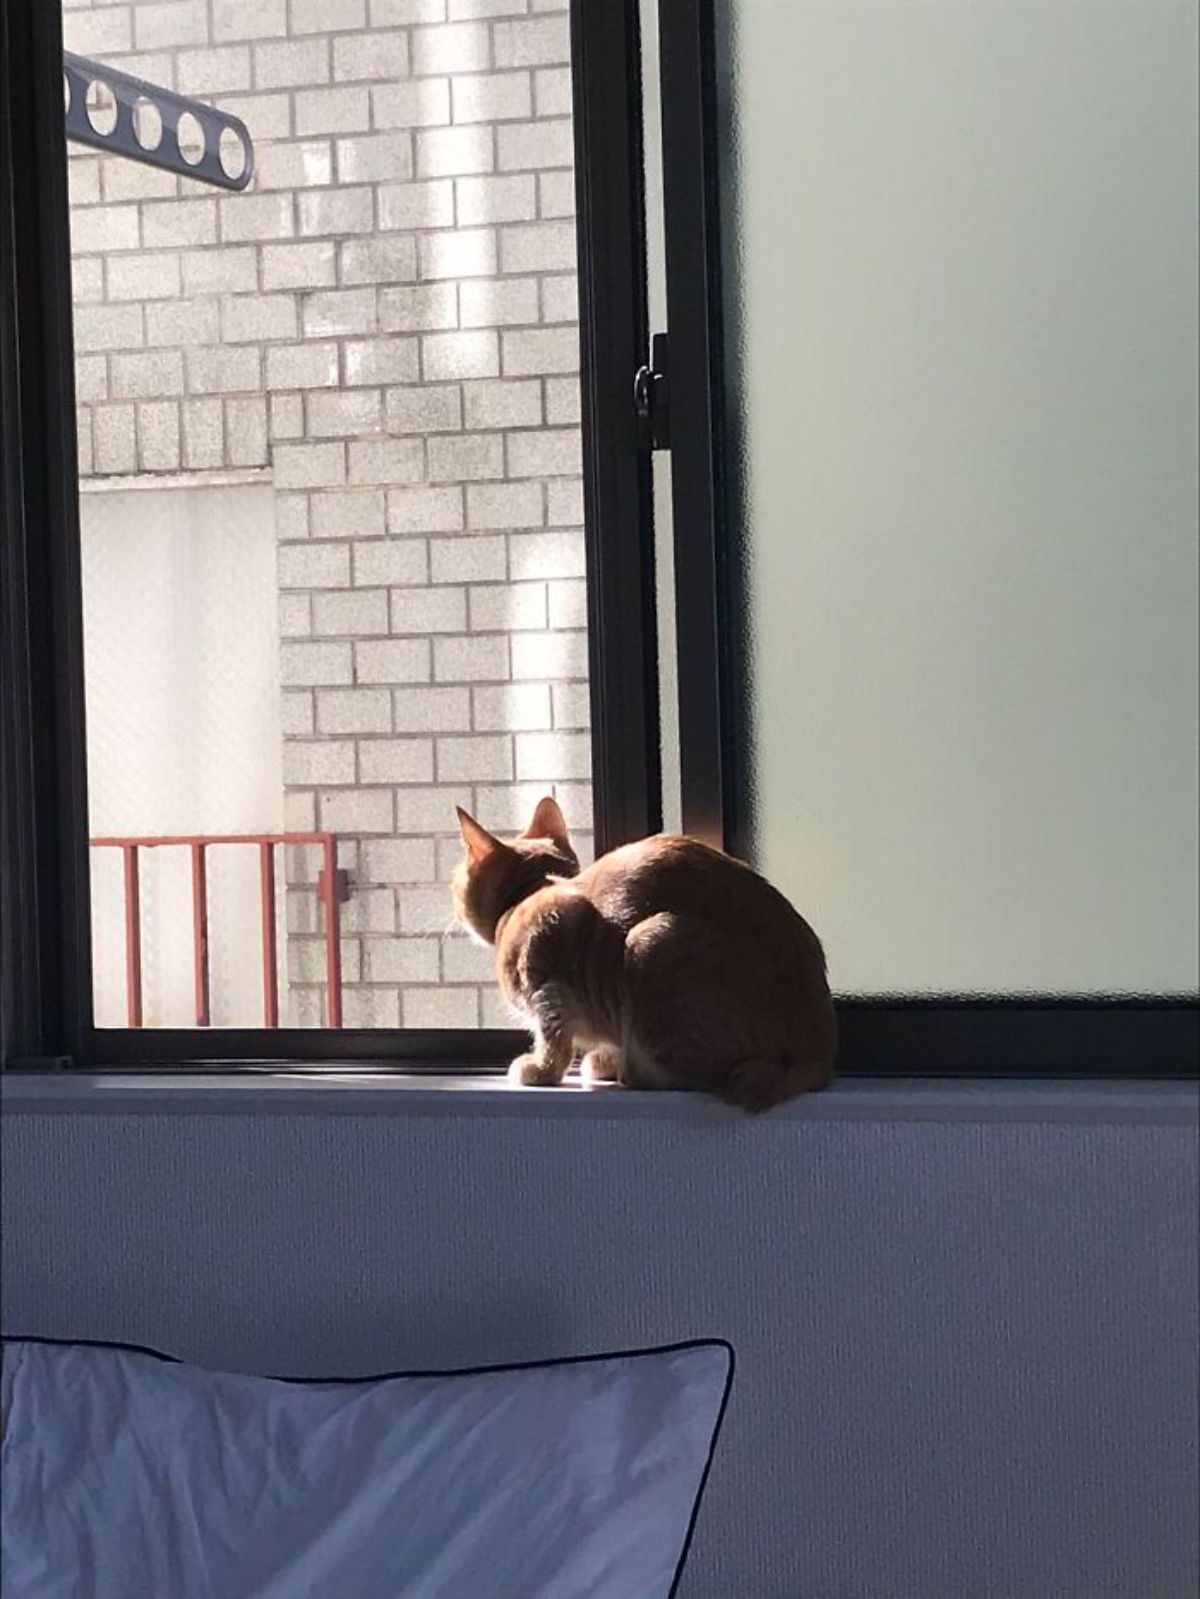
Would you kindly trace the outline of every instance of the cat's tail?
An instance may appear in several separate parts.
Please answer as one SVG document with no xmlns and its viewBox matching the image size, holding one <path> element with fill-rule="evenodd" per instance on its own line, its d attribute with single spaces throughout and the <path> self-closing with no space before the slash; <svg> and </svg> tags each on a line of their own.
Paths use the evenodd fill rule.
<svg viewBox="0 0 1200 1599">
<path fill-rule="evenodd" d="M 752 1113 L 762 1112 L 801 1094 L 825 1088 L 834 1076 L 833 1060 L 801 1060 L 778 1057 L 749 1057 L 735 1064 L 717 1090 L 721 1098 Z"/>
</svg>

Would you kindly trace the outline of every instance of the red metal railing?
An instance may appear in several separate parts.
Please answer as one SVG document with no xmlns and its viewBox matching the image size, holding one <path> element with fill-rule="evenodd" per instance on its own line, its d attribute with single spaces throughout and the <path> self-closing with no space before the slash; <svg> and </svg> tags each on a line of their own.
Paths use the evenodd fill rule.
<svg viewBox="0 0 1200 1599">
<path fill-rule="evenodd" d="M 183 846 L 191 851 L 195 1025 L 211 1026 L 207 875 L 207 851 L 216 846 L 252 845 L 259 849 L 263 1003 L 263 1024 L 270 1029 L 279 1027 L 278 958 L 276 923 L 275 851 L 278 844 L 316 845 L 322 848 L 323 864 L 318 877 L 318 890 L 324 909 L 327 991 L 327 1026 L 338 1029 L 342 1024 L 342 981 L 340 947 L 340 901 L 342 897 L 342 875 L 337 868 L 337 836 L 329 832 L 113 837 L 92 838 L 92 847 L 119 849 L 123 854 L 127 1013 L 128 1026 L 138 1028 L 143 1025 L 140 873 L 140 850 Z"/>
</svg>

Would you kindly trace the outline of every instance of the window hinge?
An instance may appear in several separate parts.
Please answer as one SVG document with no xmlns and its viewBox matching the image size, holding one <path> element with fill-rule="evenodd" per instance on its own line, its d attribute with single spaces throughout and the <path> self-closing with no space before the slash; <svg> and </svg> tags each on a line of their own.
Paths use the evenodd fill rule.
<svg viewBox="0 0 1200 1599">
<path fill-rule="evenodd" d="M 659 333 L 652 336 L 649 362 L 639 367 L 634 377 L 634 402 L 637 419 L 638 441 L 640 449 L 649 451 L 670 449 L 670 407 L 668 335 Z"/>
</svg>

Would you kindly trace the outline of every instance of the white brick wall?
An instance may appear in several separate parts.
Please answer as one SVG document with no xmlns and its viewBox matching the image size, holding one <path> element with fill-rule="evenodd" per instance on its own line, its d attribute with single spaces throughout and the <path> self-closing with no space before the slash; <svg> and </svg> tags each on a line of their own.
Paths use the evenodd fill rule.
<svg viewBox="0 0 1200 1599">
<path fill-rule="evenodd" d="M 384 1027 L 501 1025 L 486 960 L 460 941 L 439 939 L 451 915 L 445 880 L 457 855 L 454 804 L 469 805 L 494 827 L 519 826 L 540 794 L 553 787 L 589 847 L 590 807 L 569 42 L 565 0 L 129 0 L 67 9 L 66 45 L 190 94 L 215 97 L 250 125 L 258 166 L 251 191 L 232 196 L 75 146 L 70 150 L 81 474 L 209 473 L 268 468 L 276 490 L 286 813 L 294 826 L 335 828 L 353 889 L 343 913 L 346 1023 Z M 321 927 L 312 860 L 291 851 L 287 912 L 292 1021 L 318 1025 L 322 1015 Z"/>
</svg>

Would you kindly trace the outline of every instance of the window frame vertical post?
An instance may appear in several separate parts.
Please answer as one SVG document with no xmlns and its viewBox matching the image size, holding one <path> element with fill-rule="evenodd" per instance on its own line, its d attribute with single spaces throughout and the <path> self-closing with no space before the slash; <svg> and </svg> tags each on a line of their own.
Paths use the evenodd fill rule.
<svg viewBox="0 0 1200 1599">
<path fill-rule="evenodd" d="M 653 501 L 649 458 L 639 446 L 633 397 L 633 374 L 644 359 L 648 339 L 638 0 L 571 0 L 571 25 L 581 353 L 581 409 L 586 540 L 593 774 L 597 853 L 661 829 L 661 783 L 653 545 Z"/>
<path fill-rule="evenodd" d="M 85 827 L 82 625 L 78 604 L 79 555 L 66 147 L 61 95 L 46 93 L 46 85 L 61 82 L 62 32 L 60 8 L 33 0 L 7 0 L 0 38 L 0 226 L 3 253 L 4 389 L 4 647 L 3 820 L 5 852 L 3 936 L 0 964 L 17 974 L 4 998 L 3 1057 L 61 1062 L 79 1058 L 84 1015 L 90 1013 L 89 873 Z"/>
<path fill-rule="evenodd" d="M 734 844 L 731 810 L 730 737 L 734 699 L 729 669 L 728 586 L 723 470 L 721 277 L 714 77 L 714 20 L 711 0 L 659 0 L 663 190 L 667 310 L 671 371 L 671 439 L 681 804 L 684 831 L 720 849 Z"/>
</svg>

